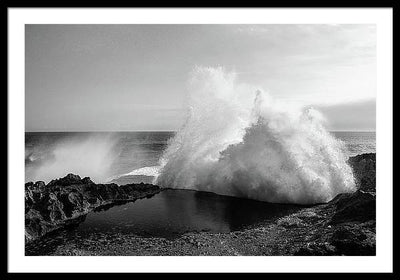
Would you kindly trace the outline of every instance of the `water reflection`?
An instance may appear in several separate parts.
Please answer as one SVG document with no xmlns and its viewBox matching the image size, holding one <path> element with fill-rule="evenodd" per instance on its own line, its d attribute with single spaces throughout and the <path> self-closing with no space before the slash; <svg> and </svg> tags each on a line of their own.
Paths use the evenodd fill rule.
<svg viewBox="0 0 400 280">
<path fill-rule="evenodd" d="M 273 204 L 251 200 L 217 195 L 212 193 L 183 190 L 165 190 L 149 199 L 143 199 L 121 205 L 118 205 L 104 211 L 96 211 L 88 214 L 86 220 L 77 227 L 77 231 L 90 232 L 100 230 L 104 232 L 112 232 L 116 231 L 130 233 L 147 236 L 155 236 L 171 238 L 188 231 L 196 231 L 227 232 L 242 229 L 244 227 L 259 223 L 280 215 L 284 215 L 300 207 L 297 206 L 280 204 Z"/>
<path fill-rule="evenodd" d="M 28 254 L 37 254 L 43 251 L 54 251 L 59 245 L 71 242 L 75 243 L 96 242 L 97 235 L 107 236 L 111 239 L 115 234 L 137 235 L 148 237 L 156 237 L 175 238 L 186 232 L 203 231 L 218 233 L 224 233 L 266 222 L 270 219 L 289 214 L 302 206 L 269 203 L 217 195 L 212 193 L 183 190 L 165 190 L 149 199 L 141 199 L 134 202 L 125 203 L 111 207 L 107 206 L 98 209 L 81 218 L 80 224 L 49 235 L 27 247 Z M 44 243 L 48 247 L 43 247 Z"/>
</svg>

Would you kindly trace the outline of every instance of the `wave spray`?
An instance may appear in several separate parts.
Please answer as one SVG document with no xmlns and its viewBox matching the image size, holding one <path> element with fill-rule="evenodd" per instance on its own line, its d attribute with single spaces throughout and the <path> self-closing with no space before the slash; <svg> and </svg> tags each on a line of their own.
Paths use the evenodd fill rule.
<svg viewBox="0 0 400 280">
<path fill-rule="evenodd" d="M 322 115 L 314 109 L 297 108 L 275 100 L 265 92 L 249 85 L 237 83 L 235 74 L 227 72 L 220 68 L 208 68 L 198 67 L 193 71 L 189 83 L 188 110 L 185 122 L 170 143 L 161 160 L 161 169 L 154 182 L 163 187 L 209 191 L 220 194 L 249 198 L 269 202 L 307 204 L 327 202 L 339 193 L 355 191 L 355 185 L 352 171 L 346 160 L 344 143 L 336 139 L 324 128 Z"/>
<path fill-rule="evenodd" d="M 86 133 L 82 135 L 72 135 L 64 139 L 58 140 L 54 145 L 40 145 L 35 149 L 26 154 L 25 162 L 29 160 L 30 164 L 26 169 L 26 181 L 34 181 L 41 180 L 47 183 L 54 179 L 63 177 L 69 173 L 77 174 L 83 177 L 88 176 L 95 182 L 99 183 L 104 182 L 109 175 L 111 165 L 115 159 L 116 155 L 115 147 L 118 140 L 116 136 L 111 133 L 104 133 L 98 134 Z"/>
</svg>

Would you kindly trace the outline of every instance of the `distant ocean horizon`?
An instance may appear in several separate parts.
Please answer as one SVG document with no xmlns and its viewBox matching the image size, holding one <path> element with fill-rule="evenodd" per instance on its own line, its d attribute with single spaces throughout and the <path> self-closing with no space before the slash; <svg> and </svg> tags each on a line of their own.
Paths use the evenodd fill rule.
<svg viewBox="0 0 400 280">
<path fill-rule="evenodd" d="M 113 182 L 118 184 L 137 183 L 142 182 L 151 183 L 158 171 L 159 161 L 168 145 L 168 141 L 175 135 L 176 131 L 76 131 L 72 132 L 58 131 L 47 132 L 43 131 L 25 132 L 25 181 L 48 181 L 64 176 L 69 173 L 74 173 L 84 177 L 88 176 L 97 183 Z M 348 157 L 364 153 L 376 153 L 376 131 L 330 131 L 335 137 L 345 143 Z"/>
</svg>

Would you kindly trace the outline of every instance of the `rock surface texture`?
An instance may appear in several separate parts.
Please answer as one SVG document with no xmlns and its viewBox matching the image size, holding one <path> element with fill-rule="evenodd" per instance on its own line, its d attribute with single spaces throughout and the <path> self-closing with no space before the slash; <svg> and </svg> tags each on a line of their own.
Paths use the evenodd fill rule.
<svg viewBox="0 0 400 280">
<path fill-rule="evenodd" d="M 142 198 L 149 197 L 160 192 L 160 187 L 148 184 L 131 184 L 120 186 L 113 184 L 96 184 L 87 177 L 81 179 L 78 175 L 68 174 L 66 177 L 52 181 L 46 185 L 41 181 L 34 183 L 30 182 L 25 184 L 25 241 L 29 242 L 38 238 L 50 232 L 68 225 L 79 223 L 81 218 L 92 210 L 101 206 L 110 205 L 123 201 L 131 201 Z"/>
<path fill-rule="evenodd" d="M 91 241 L 80 243 L 67 243 L 57 247 L 51 255 L 326 255 L 376 255 L 375 180 L 376 154 L 362 154 L 349 159 L 357 182 L 358 190 L 353 193 L 340 194 L 328 203 L 304 207 L 288 215 L 283 214 L 275 219 L 253 227 L 228 233 L 191 232 L 172 240 L 164 238 L 145 238 L 135 235 L 119 233 L 115 236 L 104 236 L 100 233 Z M 119 187 L 113 184 L 107 185 L 96 185 L 87 178 L 81 179 L 75 175 L 69 175 L 62 179 L 50 182 L 47 186 L 40 182 L 26 184 L 26 240 L 32 240 L 55 228 L 59 227 L 101 205 L 107 204 L 119 199 L 134 199 L 154 194 L 160 191 L 159 187 L 148 185 L 128 185 Z"/>
</svg>

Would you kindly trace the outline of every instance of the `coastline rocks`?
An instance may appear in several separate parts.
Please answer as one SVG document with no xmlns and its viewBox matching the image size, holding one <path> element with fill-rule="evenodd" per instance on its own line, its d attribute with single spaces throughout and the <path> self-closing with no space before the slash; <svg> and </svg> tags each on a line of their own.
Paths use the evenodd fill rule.
<svg viewBox="0 0 400 280">
<path fill-rule="evenodd" d="M 348 161 L 353 170 L 354 175 L 356 179 L 356 183 L 358 184 L 359 189 L 371 192 L 375 192 L 376 188 L 376 153 L 365 153 L 367 154 L 362 154 L 352 157 L 350 157 Z"/>
<path fill-rule="evenodd" d="M 359 256 L 372 256 L 376 254 L 375 226 L 375 222 L 365 224 L 353 223 L 346 223 L 336 227 L 333 233 L 329 239 L 330 243 L 336 248 L 336 252 L 338 255 Z"/>
<path fill-rule="evenodd" d="M 330 223 L 333 224 L 337 224 L 345 222 L 364 222 L 376 219 L 376 153 L 368 153 L 366 154 L 362 154 L 349 158 L 349 164 L 352 166 L 357 185 L 357 191 L 353 193 L 345 193 L 337 195 L 334 199 L 327 204 L 335 206 L 335 213 L 332 217 Z"/>
<path fill-rule="evenodd" d="M 331 213 L 326 215 L 330 217 L 324 224 L 329 229 L 320 237 L 302 247 L 293 254 L 298 255 L 376 255 L 376 154 L 371 153 L 369 154 L 362 154 L 349 158 L 349 164 L 352 166 L 357 186 L 357 191 L 353 193 L 345 193 L 337 195 L 334 199 L 321 207 L 321 211 Z"/>
<path fill-rule="evenodd" d="M 339 194 L 330 202 L 323 204 L 303 206 L 290 214 L 282 213 L 273 219 L 251 227 L 228 233 L 188 232 L 173 241 L 157 237 L 145 238 L 120 232 L 115 237 L 104 234 L 107 246 L 97 240 L 104 240 L 95 236 L 84 244 L 68 242 L 58 247 L 51 255 L 179 255 L 252 255 L 261 255 L 288 256 L 292 255 L 309 256 L 367 255 L 371 256 L 376 254 L 376 210 L 375 177 L 376 159 L 375 154 L 364 154 L 349 158 L 349 163 L 352 167 L 357 184 L 357 192 Z M 146 184 L 118 186 L 114 184 L 101 185 L 91 182 L 89 178 L 82 178 L 71 174 L 64 178 L 52 181 L 46 186 L 43 182 L 29 183 L 25 184 L 26 218 L 26 238 L 31 240 L 57 228 L 79 223 L 88 212 L 102 210 L 125 201 L 130 197 L 143 197 L 147 194 L 151 195 L 160 191 L 158 187 Z M 98 232 L 99 237 L 104 233 Z"/>
<path fill-rule="evenodd" d="M 131 201 L 142 198 L 149 197 L 161 191 L 160 187 L 149 184 L 131 184 L 120 186 L 113 184 L 96 184 L 87 177 L 82 179 L 77 175 L 69 174 L 63 178 L 53 180 L 47 185 L 43 182 L 39 181 L 35 183 L 30 182 L 25 184 L 25 241 L 29 242 L 38 238 L 51 231 L 58 229 L 67 225 L 80 222 L 78 218 L 101 206 L 114 204 L 123 201 Z"/>
<path fill-rule="evenodd" d="M 348 194 L 340 194 L 333 200 L 329 203 L 336 206 L 335 213 L 332 217 L 330 223 L 333 224 L 337 224 L 347 222 L 365 222 L 370 220 L 374 220 L 376 216 L 376 197 L 375 193 L 359 190 L 354 193 Z"/>
</svg>

